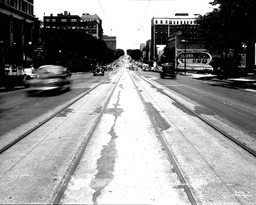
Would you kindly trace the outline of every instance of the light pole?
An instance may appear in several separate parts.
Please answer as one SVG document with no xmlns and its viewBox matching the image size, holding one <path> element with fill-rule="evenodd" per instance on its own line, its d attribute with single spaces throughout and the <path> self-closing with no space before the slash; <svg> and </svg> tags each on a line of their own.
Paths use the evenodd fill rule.
<svg viewBox="0 0 256 205">
<path fill-rule="evenodd" d="M 184 64 L 184 70 L 186 75 L 186 46 L 187 48 L 186 43 L 186 38 L 185 40 L 185 45 L 184 43 L 185 49 L 184 48 L 185 52 L 184 61 L 185 59 Z M 185 26 L 185 28 L 186 28 L 186 27 Z"/>
<path fill-rule="evenodd" d="M 184 43 L 184 71 L 186 75 L 186 46 L 187 48 L 186 43 L 186 39 L 180 41 L 183 43 Z"/>
<path fill-rule="evenodd" d="M 241 63 L 244 69 L 246 69 L 246 51 L 247 45 L 243 43 L 242 42 L 243 52 L 241 59 Z"/>
<path fill-rule="evenodd" d="M 184 60 L 185 59 L 184 65 L 185 75 L 186 73 L 186 49 L 187 45 L 186 45 L 187 31 L 187 26 L 185 23 L 185 56 Z"/>
<path fill-rule="evenodd" d="M 59 53 L 59 59 L 58 63 L 60 66 L 62 59 L 62 50 L 60 48 Z"/>
<path fill-rule="evenodd" d="M 185 26 L 184 29 L 185 27 L 184 31 L 185 29 L 184 35 L 184 39 L 180 41 L 183 43 L 184 43 L 184 71 L 186 75 L 186 52 L 187 46 L 186 42 L 187 44 L 186 35 L 187 37 L 186 33 L 187 33 L 186 29 L 187 25 L 185 24 L 183 25 Z"/>
<path fill-rule="evenodd" d="M 31 61 L 30 56 L 31 58 L 32 43 L 32 41 L 28 41 L 25 45 L 24 53 L 23 58 L 23 59 L 27 65 L 28 60 L 29 61 Z"/>
</svg>

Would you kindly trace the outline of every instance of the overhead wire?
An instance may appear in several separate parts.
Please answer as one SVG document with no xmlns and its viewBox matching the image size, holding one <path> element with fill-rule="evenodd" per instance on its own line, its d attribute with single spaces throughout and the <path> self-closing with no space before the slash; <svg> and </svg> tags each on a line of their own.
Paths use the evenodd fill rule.
<svg viewBox="0 0 256 205">
<path fill-rule="evenodd" d="M 108 19 L 106 15 L 103 7 L 100 0 L 99 1 L 99 3 L 101 7 L 103 13 L 108 24 L 108 25 L 112 32 L 112 28 L 109 23 Z"/>
<path fill-rule="evenodd" d="M 139 31 L 140 29 L 141 28 L 143 23 L 144 23 L 144 20 L 148 11 L 150 4 L 151 1 L 179 1 L 177 0 L 124 0 L 127 1 L 148 1 L 147 7 L 145 11 L 141 22 L 138 29 Z M 102 11 L 109 27 L 111 30 L 112 32 L 112 28 L 109 22 L 106 14 L 101 2 L 101 0 L 98 0 Z"/>
<path fill-rule="evenodd" d="M 145 10 L 143 18 L 140 25 L 139 26 L 138 30 L 140 30 L 141 27 L 144 21 L 146 15 L 148 11 L 148 10 L 151 0 L 149 0 L 148 3 L 146 10 Z M 138 1 L 139 0 L 137 0 L 137 1 Z"/>
</svg>

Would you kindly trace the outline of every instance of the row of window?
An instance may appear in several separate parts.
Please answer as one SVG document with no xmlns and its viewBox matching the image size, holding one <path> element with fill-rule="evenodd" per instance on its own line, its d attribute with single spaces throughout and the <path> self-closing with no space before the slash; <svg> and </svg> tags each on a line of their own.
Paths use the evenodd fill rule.
<svg viewBox="0 0 256 205">
<path fill-rule="evenodd" d="M 58 20 L 56 19 L 47 19 L 46 17 L 45 22 L 55 22 Z M 78 20 L 76 19 L 70 19 L 70 22 L 78 22 Z M 61 19 L 61 22 L 68 22 L 68 19 Z"/>
<path fill-rule="evenodd" d="M 73 27 L 75 26 L 72 27 L 68 26 L 70 27 L 66 27 L 54 26 L 46 26 L 45 28 L 51 29 L 49 28 L 56 29 L 62 29 L 67 30 L 65 29 L 72 30 L 70 29 L 75 30 L 84 30 L 87 28 L 81 27 Z M 95 30 L 87 30 L 86 33 L 92 33 L 90 34 L 97 33 L 97 31 Z"/>
<path fill-rule="evenodd" d="M 78 22 L 77 19 L 72 19 L 69 21 L 66 19 L 60 19 L 60 22 L 65 23 L 70 22 L 74 23 Z M 45 22 L 49 23 L 50 22 L 56 23 L 57 21 L 57 19 L 47 19 L 46 17 Z M 97 25 L 93 24 L 95 25 L 91 25 L 85 26 L 83 27 L 90 28 L 97 28 Z"/>
<path fill-rule="evenodd" d="M 89 29 L 96 29 L 97 27 L 97 25 L 87 25 L 83 26 L 71 26 L 69 27 L 74 27 L 84 29 L 82 28 Z M 54 24 L 50 25 L 53 27 L 57 27 L 55 23 L 55 26 Z M 49 25 L 48 23 L 47 27 Z M 61 24 L 56 24 L 59 25 Z M 70 23 L 69 25 L 71 25 Z"/>
<path fill-rule="evenodd" d="M 154 27 L 158 30 L 166 30 L 170 28 L 181 29 L 185 29 L 185 26 L 187 30 L 194 29 L 198 29 L 198 26 L 196 25 L 191 26 L 189 25 L 190 26 L 180 25 L 174 25 L 170 26 L 166 25 L 158 25 Z"/>
<path fill-rule="evenodd" d="M 95 20 L 91 21 L 93 20 L 83 20 L 79 21 L 78 19 L 67 19 L 63 18 L 59 20 L 62 22 L 95 22 Z M 58 20 L 55 18 L 45 18 L 45 22 L 55 22 Z"/>
<path fill-rule="evenodd" d="M 195 40 L 202 40 L 205 38 L 199 37 L 189 37 L 186 39 L 192 41 Z M 155 40 L 158 41 L 164 41 L 168 40 L 164 37 L 160 37 L 162 36 L 158 37 L 155 37 Z"/>
<path fill-rule="evenodd" d="M 198 32 L 196 31 L 187 31 L 186 34 L 189 35 L 189 34 L 192 35 L 198 35 Z M 160 32 L 155 32 L 156 36 L 158 33 L 159 35 L 166 34 L 167 36 L 168 32 L 167 31 L 163 32 L 162 31 Z M 174 31 L 172 32 L 170 33 L 174 33 Z M 175 32 L 176 32 L 177 31 L 175 31 Z"/>
<path fill-rule="evenodd" d="M 165 20 L 165 24 L 174 24 L 178 25 L 187 24 L 191 25 L 196 24 L 196 22 L 191 20 L 169 20 L 169 23 L 168 20 Z M 155 24 L 164 24 L 164 21 L 162 20 L 158 20 L 160 21 L 156 20 L 155 19 Z"/>
<path fill-rule="evenodd" d="M 33 1 L 29 0 L 2 0 L 0 1 L 7 5 L 12 7 L 29 15 L 33 16 Z"/>
<path fill-rule="evenodd" d="M 99 20 L 93 19 L 95 20 L 91 19 L 81 19 L 81 22 L 95 22 L 95 21 L 99 23 Z"/>
</svg>

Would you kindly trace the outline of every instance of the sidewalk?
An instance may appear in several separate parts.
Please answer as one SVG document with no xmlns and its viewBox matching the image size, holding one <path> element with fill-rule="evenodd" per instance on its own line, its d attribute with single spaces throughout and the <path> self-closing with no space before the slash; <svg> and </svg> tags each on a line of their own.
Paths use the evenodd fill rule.
<svg viewBox="0 0 256 205">
<path fill-rule="evenodd" d="M 233 78 L 221 79 L 216 76 L 218 75 L 208 74 L 198 74 L 190 73 L 186 75 L 189 76 L 195 79 L 206 80 L 216 81 L 218 82 L 229 83 L 231 87 L 232 86 L 233 86 L 245 88 L 256 89 L 256 77 L 255 75 L 246 77 Z"/>
</svg>

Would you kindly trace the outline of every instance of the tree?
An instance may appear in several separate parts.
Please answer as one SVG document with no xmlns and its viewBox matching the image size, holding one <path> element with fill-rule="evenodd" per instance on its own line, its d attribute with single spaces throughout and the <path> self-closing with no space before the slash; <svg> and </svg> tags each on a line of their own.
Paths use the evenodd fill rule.
<svg viewBox="0 0 256 205">
<path fill-rule="evenodd" d="M 213 52 L 224 54 L 223 58 L 225 62 L 224 65 L 227 67 L 233 67 L 233 72 L 237 71 L 239 60 L 239 54 L 242 49 L 242 44 L 246 44 L 250 52 L 252 45 L 254 45 L 256 36 L 256 17 L 255 13 L 256 5 L 256 1 L 252 0 L 214 0 L 211 4 L 216 7 L 213 11 L 203 16 L 199 16 L 197 21 L 201 28 L 204 33 L 205 37 L 207 41 L 208 49 Z M 232 65 L 227 65 L 228 56 L 231 51 L 233 55 Z"/>
<path fill-rule="evenodd" d="M 121 49 L 117 49 L 116 52 L 116 57 L 119 58 L 119 57 L 124 55 L 125 54 L 123 50 Z"/>
<path fill-rule="evenodd" d="M 45 63 L 54 64 L 58 63 L 65 66 L 69 67 L 73 71 L 88 71 L 92 69 L 96 62 L 103 64 L 113 61 L 116 57 L 113 50 L 108 49 L 105 42 L 99 39 L 95 39 L 90 35 L 85 34 L 83 31 L 71 30 L 42 29 L 42 40 L 44 43 L 46 51 L 46 59 Z"/>
<path fill-rule="evenodd" d="M 141 50 L 137 49 L 133 49 L 135 50 L 131 50 L 130 53 L 131 58 L 137 61 L 141 59 L 142 55 L 142 54 Z"/>
</svg>

